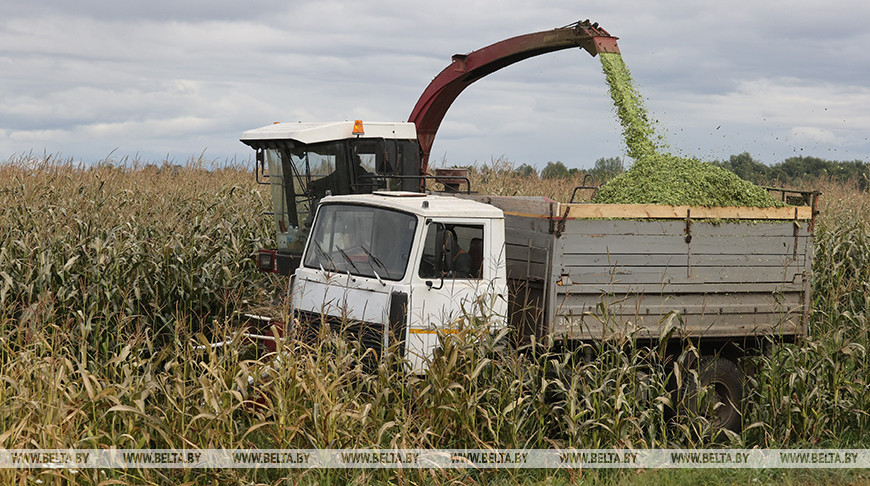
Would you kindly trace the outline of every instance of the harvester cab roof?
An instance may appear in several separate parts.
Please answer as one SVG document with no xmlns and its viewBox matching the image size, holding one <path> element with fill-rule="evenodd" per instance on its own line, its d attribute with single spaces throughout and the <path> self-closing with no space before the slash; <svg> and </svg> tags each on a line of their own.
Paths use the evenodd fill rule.
<svg viewBox="0 0 870 486">
<path fill-rule="evenodd" d="M 242 142 L 256 149 L 268 147 L 276 142 L 294 142 L 302 144 L 309 144 L 358 138 L 370 138 L 416 140 L 416 130 L 413 123 L 405 122 L 373 122 L 356 120 L 354 121 L 322 122 L 280 122 L 244 132 L 241 138 Z"/>
</svg>

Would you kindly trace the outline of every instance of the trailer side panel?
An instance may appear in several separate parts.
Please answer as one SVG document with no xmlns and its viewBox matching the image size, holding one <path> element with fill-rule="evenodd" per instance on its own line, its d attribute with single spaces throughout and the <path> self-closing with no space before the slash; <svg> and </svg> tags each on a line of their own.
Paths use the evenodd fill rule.
<svg viewBox="0 0 870 486">
<path fill-rule="evenodd" d="M 705 208 L 638 205 L 566 205 L 544 198 L 465 195 L 498 207 L 505 212 L 507 273 L 509 281 L 512 324 L 540 336 L 549 333 L 558 338 L 591 340 L 608 338 L 617 334 L 634 333 L 639 338 L 657 339 L 670 326 L 675 326 L 682 336 L 728 339 L 763 335 L 796 336 L 804 333 L 809 310 L 813 240 L 811 207 L 759 208 Z M 697 219 L 700 214 L 712 219 Z"/>
<path fill-rule="evenodd" d="M 811 236 L 807 228 L 788 221 L 756 222 L 612 221 L 568 220 L 555 246 L 550 274 L 563 285 L 553 285 L 553 317 L 549 322 L 549 333 L 573 339 L 601 339 L 615 333 L 636 332 L 638 337 L 658 337 L 666 325 L 677 325 L 684 336 L 731 337 L 769 334 L 796 335 L 801 333 L 806 285 L 810 283 L 806 271 L 811 245 Z"/>
</svg>

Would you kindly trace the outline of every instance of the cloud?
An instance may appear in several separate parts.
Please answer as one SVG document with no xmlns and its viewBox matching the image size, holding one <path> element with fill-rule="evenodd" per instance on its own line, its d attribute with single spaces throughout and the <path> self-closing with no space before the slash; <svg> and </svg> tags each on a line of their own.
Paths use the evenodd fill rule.
<svg viewBox="0 0 870 486">
<path fill-rule="evenodd" d="M 405 120 L 428 82 L 449 63 L 451 54 L 467 52 L 510 36 L 562 26 L 589 17 L 618 37 L 622 52 L 649 107 L 679 150 L 713 158 L 749 150 L 770 162 L 804 149 L 840 157 L 868 158 L 870 148 L 863 134 L 870 130 L 870 94 L 867 89 L 870 6 L 855 0 L 836 2 L 796 1 L 665 4 L 633 0 L 576 7 L 507 0 L 470 3 L 453 0 L 413 4 L 391 0 L 302 0 L 289 3 L 267 0 L 245 5 L 221 0 L 155 1 L 127 5 L 88 0 L 73 2 L 50 1 L 0 5 L 0 62 L 4 88 L 0 100 L 0 155 L 46 150 L 94 160 L 115 149 L 160 158 L 171 152 L 181 159 L 207 148 L 215 157 L 248 157 L 252 152 L 237 140 L 242 131 L 278 121 L 352 119 Z M 448 158 L 463 162 L 501 156 L 542 166 L 551 159 L 589 168 L 596 158 L 620 155 L 623 147 L 598 61 L 582 51 L 570 50 L 530 59 L 499 72 L 471 86 L 449 110 L 433 149 L 433 159 Z"/>
<path fill-rule="evenodd" d="M 869 149 L 865 135 L 870 124 L 870 88 L 827 80 L 822 82 L 795 78 L 759 78 L 738 82 L 732 91 L 714 94 L 695 93 L 681 96 L 661 94 L 652 105 L 651 112 L 663 120 L 662 126 L 669 128 L 668 138 L 675 149 L 706 158 L 722 159 L 736 153 L 747 151 L 767 162 L 773 163 L 793 155 L 815 151 L 816 156 L 846 159 L 866 157 Z"/>
<path fill-rule="evenodd" d="M 822 128 L 809 126 L 797 126 L 792 128 L 790 132 L 793 140 L 799 144 L 839 144 L 843 142 L 842 137 L 837 136 L 833 131 Z"/>
</svg>

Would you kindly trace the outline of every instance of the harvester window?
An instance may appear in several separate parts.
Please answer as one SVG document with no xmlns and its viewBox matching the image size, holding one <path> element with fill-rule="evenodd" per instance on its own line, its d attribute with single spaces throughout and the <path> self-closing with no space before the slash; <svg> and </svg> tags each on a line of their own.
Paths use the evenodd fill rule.
<svg viewBox="0 0 870 486">
<path fill-rule="evenodd" d="M 321 198 L 329 191 L 335 194 L 346 194 L 350 192 L 350 179 L 347 165 L 347 152 L 344 143 L 333 142 L 329 143 L 311 145 L 305 147 L 304 157 L 305 165 L 311 181 L 308 187 L 308 197 Z"/>
<path fill-rule="evenodd" d="M 352 188 L 354 193 L 370 193 L 374 190 L 383 187 L 383 180 L 372 176 L 381 172 L 384 165 L 384 139 L 361 139 L 352 141 L 352 172 L 353 186 Z"/>
<path fill-rule="evenodd" d="M 428 226 L 421 263 L 418 275 L 423 278 L 482 279 L 483 242 L 483 227 L 475 225 L 433 223 Z"/>
</svg>

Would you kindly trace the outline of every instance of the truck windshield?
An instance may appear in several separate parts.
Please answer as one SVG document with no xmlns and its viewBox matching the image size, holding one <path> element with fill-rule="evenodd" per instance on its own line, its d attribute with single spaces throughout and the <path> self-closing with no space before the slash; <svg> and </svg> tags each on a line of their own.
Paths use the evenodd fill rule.
<svg viewBox="0 0 870 486">
<path fill-rule="evenodd" d="M 322 268 L 329 271 L 390 280 L 401 280 L 406 272 L 417 221 L 415 216 L 397 211 L 369 206 L 329 204 L 320 208 L 307 246 L 304 266 L 311 268 Z"/>
</svg>

